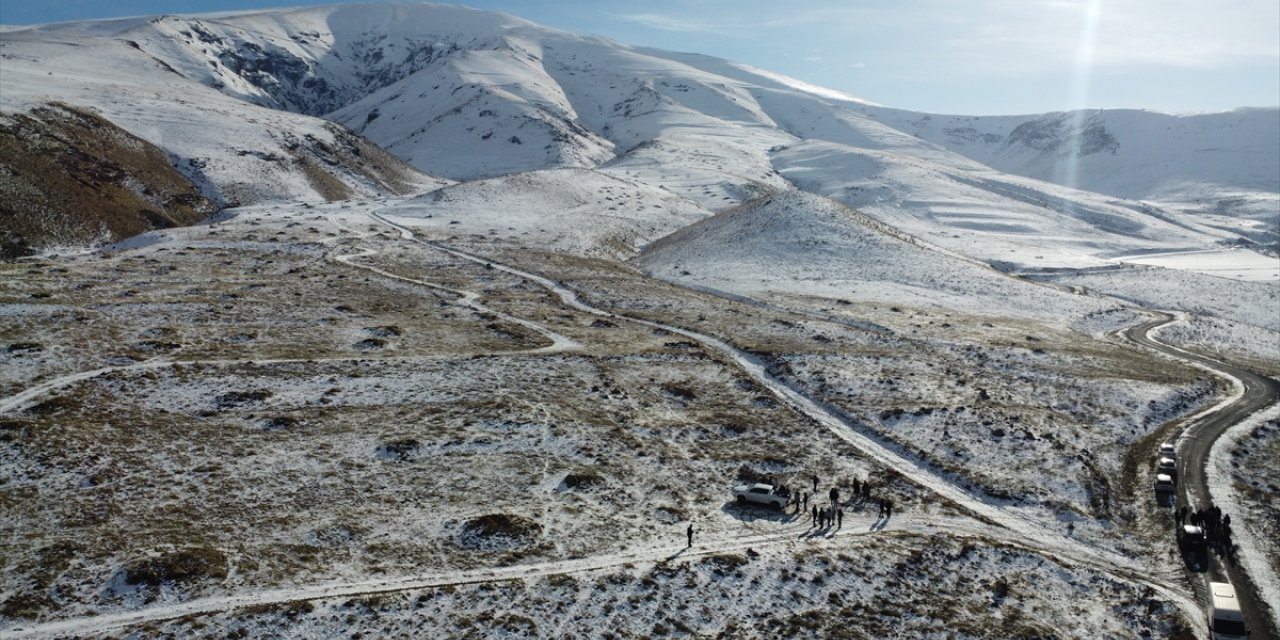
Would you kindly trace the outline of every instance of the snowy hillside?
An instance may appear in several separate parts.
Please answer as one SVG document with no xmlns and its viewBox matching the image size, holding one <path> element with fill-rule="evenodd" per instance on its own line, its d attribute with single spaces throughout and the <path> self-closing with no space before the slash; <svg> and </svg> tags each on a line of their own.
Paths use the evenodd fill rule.
<svg viewBox="0 0 1280 640">
<path fill-rule="evenodd" d="M 1280 207 L 1276 186 L 1280 170 L 1280 108 L 1241 109 L 1229 112 L 1180 116 L 1139 110 L 1096 110 L 1024 116 L 953 116 L 924 114 L 874 106 L 864 108 L 869 117 L 1002 171 L 1128 199 L 1156 201 L 1186 207 L 1205 216 L 1248 217 L 1263 223 L 1253 236 L 1263 242 L 1275 242 L 1277 217 Z"/>
<path fill-rule="evenodd" d="M 141 49 L 131 35 L 157 26 L 145 20 L 6 31 L 0 38 L 0 53 L 4 70 L 0 107 L 5 113 L 21 113 L 55 102 L 89 110 L 168 153 L 172 165 L 198 186 L 207 197 L 225 205 L 284 200 L 330 200 L 378 194 L 404 193 L 443 183 L 429 178 L 344 128 L 321 119 L 251 104 L 193 81 L 173 66 Z"/>
<path fill-rule="evenodd" d="M 915 238 L 894 232 L 843 205 L 797 190 L 727 211 L 668 237 L 648 248 L 637 264 L 656 275 L 690 285 L 754 296 L 778 292 L 827 298 L 845 298 L 887 305 L 897 304 L 917 308 L 961 310 L 973 314 L 1028 317 L 1053 322 L 1100 311 L 1108 304 L 1008 277 L 985 266 L 922 246 Z"/>
<path fill-rule="evenodd" d="M 473 234 L 492 239 L 499 238 L 515 245 L 623 260 L 633 257 L 642 246 L 710 215 L 707 211 L 665 190 L 601 172 L 582 169 L 554 169 L 463 183 L 436 190 L 423 196 L 391 204 L 385 211 L 419 229 L 428 229 L 436 233 Z"/>
<path fill-rule="evenodd" d="M 590 168 L 666 190 L 712 212 L 795 186 L 831 197 L 942 246 L 990 261 L 1026 266 L 1099 264 L 1097 255 L 1206 248 L 1239 241 L 1273 242 L 1280 190 L 1276 111 L 1260 110 L 1182 118 L 1139 112 L 1085 113 L 1075 185 L 1107 196 L 1062 187 L 1062 158 L 1073 148 L 1070 117 L 1059 114 L 1022 118 L 951 118 L 887 109 L 764 71 L 701 55 L 664 52 L 545 28 L 514 17 L 445 5 L 391 3 L 63 24 L 4 32 L 5 89 L 0 108 L 17 112 L 52 99 L 95 108 L 110 120 L 172 153 L 182 171 L 226 202 L 375 194 L 386 181 L 369 171 L 338 171 L 342 189 L 319 183 L 310 167 L 344 166 L 352 159 L 324 157 L 324 149 L 353 147 L 323 117 L 355 131 L 427 174 L 463 181 L 550 168 Z M 89 58 L 109 64 L 110 74 L 81 73 Z M 995 247 L 1012 233 L 1014 254 Z M 1165 199 L 1166 203 L 1128 201 L 1121 198 Z"/>
</svg>

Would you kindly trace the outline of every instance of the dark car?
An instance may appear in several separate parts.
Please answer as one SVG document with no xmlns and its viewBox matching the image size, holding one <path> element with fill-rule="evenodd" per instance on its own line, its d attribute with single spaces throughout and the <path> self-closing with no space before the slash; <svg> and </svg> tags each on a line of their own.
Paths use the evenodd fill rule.
<svg viewBox="0 0 1280 640">
<path fill-rule="evenodd" d="M 1184 525 L 1178 528 L 1177 535 L 1177 541 L 1180 548 L 1186 550 L 1202 550 L 1206 548 L 1206 538 L 1202 528 L 1194 525 Z"/>
</svg>

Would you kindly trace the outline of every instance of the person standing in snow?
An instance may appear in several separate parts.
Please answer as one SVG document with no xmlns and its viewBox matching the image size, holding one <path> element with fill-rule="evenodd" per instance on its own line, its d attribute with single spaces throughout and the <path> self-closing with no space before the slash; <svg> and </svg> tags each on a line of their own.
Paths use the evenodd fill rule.
<svg viewBox="0 0 1280 640">
<path fill-rule="evenodd" d="M 829 497 L 833 508 L 836 506 L 839 500 L 839 492 L 836 487 L 832 487 L 829 492 Z"/>
<path fill-rule="evenodd" d="M 843 509 L 837 509 L 836 514 L 837 529 L 841 529 L 843 525 Z"/>
<path fill-rule="evenodd" d="M 694 529 L 692 524 L 690 523 L 687 529 L 687 548 L 692 548 L 692 542 L 694 534 Z"/>
<path fill-rule="evenodd" d="M 803 509 L 807 511 L 809 507 L 808 502 L 809 504 L 809 498 L 810 494 L 806 491 L 803 495 Z"/>
<path fill-rule="evenodd" d="M 819 514 L 817 505 L 815 504 L 812 508 L 812 522 L 815 527 L 818 523 Z"/>
<path fill-rule="evenodd" d="M 813 490 L 814 493 L 816 493 L 818 485 L 818 477 L 815 473 L 812 478 Z"/>
</svg>

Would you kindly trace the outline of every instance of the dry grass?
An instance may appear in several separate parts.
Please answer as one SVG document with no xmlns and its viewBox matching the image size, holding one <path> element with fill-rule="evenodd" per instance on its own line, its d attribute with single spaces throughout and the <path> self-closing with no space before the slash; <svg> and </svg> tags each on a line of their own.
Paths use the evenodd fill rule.
<svg viewBox="0 0 1280 640">
<path fill-rule="evenodd" d="M 217 210 L 186 177 L 174 169 L 163 151 L 90 112 L 63 104 L 51 104 L 26 113 L 0 116 L 0 261 L 37 249 L 62 244 L 78 245 L 123 239 L 148 230 L 193 224 Z"/>
</svg>

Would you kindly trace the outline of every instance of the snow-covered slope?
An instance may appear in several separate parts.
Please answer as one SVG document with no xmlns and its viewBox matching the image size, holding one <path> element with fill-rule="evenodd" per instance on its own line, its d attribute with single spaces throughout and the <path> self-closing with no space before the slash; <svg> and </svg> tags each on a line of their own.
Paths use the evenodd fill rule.
<svg viewBox="0 0 1280 640">
<path fill-rule="evenodd" d="M 0 93 L 0 111 L 18 114 L 54 102 L 94 111 L 112 123 L 166 151 L 175 167 L 198 185 L 206 195 L 224 204 L 248 203 L 272 200 L 329 200 L 362 195 L 401 193 L 443 183 L 425 176 L 342 127 L 322 119 L 252 104 L 200 83 L 170 63 L 144 50 L 132 37 L 172 21 L 164 18 L 153 21 L 129 20 L 9 31 L 0 36 L 0 54 L 3 58 L 3 89 Z"/>
<path fill-rule="evenodd" d="M 831 200 L 797 190 L 779 194 L 719 214 L 651 245 L 636 263 L 657 276 L 691 285 L 751 296 L 777 293 L 796 294 L 921 308 L 961 310 L 970 313 L 1034 318 L 1050 322 L 1069 322 L 1073 315 L 1102 310 L 1104 303 L 1012 278 L 975 262 L 923 246 L 919 240 L 897 232 Z"/>
<path fill-rule="evenodd" d="M 17 111 L 52 99 L 95 108 L 112 121 L 172 153 L 183 171 L 227 201 L 366 194 L 379 190 L 376 172 L 336 171 L 343 188 L 317 183 L 314 169 L 344 165 L 358 153 L 324 155 L 355 140 L 316 115 L 355 131 L 428 174 L 466 181 L 555 168 L 596 169 L 623 181 L 666 190 L 700 208 L 716 212 L 794 186 L 833 198 L 945 248 L 1011 267 L 1095 265 L 1111 254 L 1196 249 L 1246 241 L 1272 243 L 1280 216 L 1280 148 L 1275 109 L 1183 118 L 1138 112 L 1109 112 L 1010 118 L 947 118 L 888 109 L 771 73 L 707 56 L 659 51 L 541 27 L 515 17 L 447 5 L 385 3 L 51 25 L 2 33 L 6 70 L 0 108 Z M 600 213 L 583 208 L 557 218 L 571 236 L 582 219 Z M 1080 159 L 1070 176 L 1062 172 L 1063 158 Z M 86 74 L 90 58 L 111 72 Z M 670 219 L 640 226 L 665 228 Z"/>
<path fill-rule="evenodd" d="M 1183 206 L 1203 215 L 1245 216 L 1271 223 L 1253 235 L 1264 242 L 1275 242 L 1275 217 L 1280 208 L 1276 186 L 1280 170 L 1280 108 L 1247 108 L 1228 112 L 1179 116 L 1148 111 L 1119 109 L 1064 112 L 1023 116 L 956 116 L 924 114 L 869 105 L 862 110 L 871 117 L 897 129 L 952 150 L 998 170 L 1127 199 L 1159 201 L 1173 207 Z"/>
<path fill-rule="evenodd" d="M 656 239 L 709 216 L 709 212 L 665 190 L 598 171 L 568 168 L 530 172 L 458 184 L 389 206 L 385 213 L 396 216 L 397 221 L 418 228 L 453 234 L 472 234 L 506 239 L 519 245 L 575 254 L 625 260 L 634 256 L 640 248 Z"/>
<path fill-rule="evenodd" d="M 1213 185 L 1263 191 L 1274 190 L 1280 165 L 1280 108 L 1241 109 L 1229 112 L 1180 116 L 1148 111 L 1120 109 L 1064 112 L 1024 116 L 959 116 L 931 115 L 878 107 L 865 107 L 866 113 L 880 122 L 962 154 L 999 170 L 1120 197 L 1138 199 L 1181 193 L 1188 187 Z"/>
<path fill-rule="evenodd" d="M 799 188 L 835 199 L 930 242 L 1011 270 L 1048 266 L 1084 267 L 1106 264 L 1105 257 L 1157 246 L 1184 247 L 1226 241 L 1235 235 L 1189 223 L 1153 206 L 1110 198 L 991 170 L 969 161 L 948 161 L 947 152 L 936 152 L 930 160 L 900 149 L 880 150 L 821 140 L 806 140 L 778 150 L 772 156 L 779 171 Z"/>
</svg>

